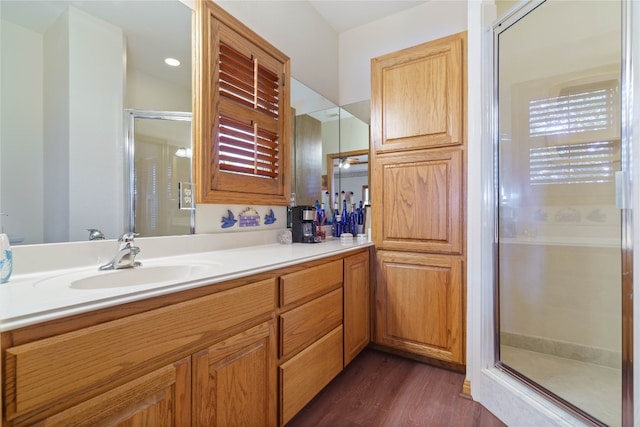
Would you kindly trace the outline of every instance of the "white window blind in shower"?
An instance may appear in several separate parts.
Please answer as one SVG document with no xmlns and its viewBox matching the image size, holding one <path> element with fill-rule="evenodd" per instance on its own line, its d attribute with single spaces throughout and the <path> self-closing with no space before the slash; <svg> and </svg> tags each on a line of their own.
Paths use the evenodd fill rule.
<svg viewBox="0 0 640 427">
<path fill-rule="evenodd" d="M 557 96 L 530 100 L 528 106 L 528 134 L 532 141 L 529 151 L 529 183 L 533 186 L 572 184 L 608 183 L 614 180 L 615 163 L 619 160 L 619 108 L 618 83 L 614 79 L 589 84 L 564 88 Z"/>
<path fill-rule="evenodd" d="M 532 148 L 529 153 L 530 179 L 530 185 L 537 185 L 579 184 L 612 182 L 614 178 L 614 164 L 618 159 L 618 141 L 595 141 L 597 142 L 560 145 L 548 147 Z"/>
<path fill-rule="evenodd" d="M 618 108 L 617 101 L 617 84 L 615 81 L 568 88 L 560 92 L 559 96 L 529 101 L 529 137 L 548 136 L 556 136 L 580 133 L 592 133 L 598 131 L 611 131 L 615 128 L 616 112 Z"/>
</svg>

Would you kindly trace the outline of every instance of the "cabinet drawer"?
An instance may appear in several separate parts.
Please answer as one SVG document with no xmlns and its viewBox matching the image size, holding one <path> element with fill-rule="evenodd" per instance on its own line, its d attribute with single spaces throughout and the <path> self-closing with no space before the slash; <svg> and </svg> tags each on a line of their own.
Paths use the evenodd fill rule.
<svg viewBox="0 0 640 427">
<path fill-rule="evenodd" d="M 332 262 L 306 269 L 302 271 L 281 276 L 280 281 L 280 303 L 281 307 L 286 307 L 292 304 L 305 301 L 337 287 L 342 283 L 343 271 L 342 260 L 337 260 Z"/>
<path fill-rule="evenodd" d="M 39 408 L 50 406 L 56 409 L 67 407 L 101 393 L 135 377 L 168 359 L 184 355 L 203 343 L 213 342 L 226 330 L 255 318 L 265 318 L 271 315 L 275 307 L 275 278 L 273 278 L 117 320 L 7 349 L 5 370 L 6 378 L 5 404 L 7 420 Z"/>
<path fill-rule="evenodd" d="M 281 420 L 284 425 L 289 421 L 323 388 L 342 370 L 343 362 L 342 356 L 343 328 L 339 326 L 285 363 L 280 368 L 282 390 L 281 401 Z"/>
<path fill-rule="evenodd" d="M 331 292 L 294 309 L 281 315 L 280 320 L 281 341 L 280 346 L 280 355 L 285 358 L 290 356 L 312 342 L 342 323 L 343 314 L 342 293 L 342 287 Z"/>
</svg>

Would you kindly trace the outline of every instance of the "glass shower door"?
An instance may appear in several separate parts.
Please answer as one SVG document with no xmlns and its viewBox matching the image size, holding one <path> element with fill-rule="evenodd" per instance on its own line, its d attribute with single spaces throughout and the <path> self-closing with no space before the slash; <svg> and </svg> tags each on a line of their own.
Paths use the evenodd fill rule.
<svg viewBox="0 0 640 427">
<path fill-rule="evenodd" d="M 191 196 L 191 159 L 192 155 L 191 128 L 191 113 L 133 110 L 128 110 L 129 121 L 127 146 L 128 150 L 129 182 L 129 189 L 131 209 L 130 229 L 142 237 L 184 235 L 193 233 L 194 225 L 194 202 Z"/>
<path fill-rule="evenodd" d="M 499 366 L 590 422 L 621 426 L 622 371 L 621 214 L 616 202 L 616 177 L 621 168 L 621 3 L 616 1 L 583 1 L 571 2 L 550 0 L 529 5 L 496 27 L 497 146 L 497 283 Z"/>
</svg>

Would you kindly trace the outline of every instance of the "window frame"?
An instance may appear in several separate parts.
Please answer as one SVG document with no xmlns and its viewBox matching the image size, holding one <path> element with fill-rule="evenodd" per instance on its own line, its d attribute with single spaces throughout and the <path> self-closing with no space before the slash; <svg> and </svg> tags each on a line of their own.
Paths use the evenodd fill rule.
<svg viewBox="0 0 640 427">
<path fill-rule="evenodd" d="M 290 178 L 290 147 L 291 143 L 290 124 L 290 59 L 210 0 L 196 1 L 194 33 L 194 152 L 193 164 L 196 203 L 275 205 L 285 205 L 289 204 Z M 275 177 L 269 178 L 235 172 L 221 167 L 217 140 L 221 114 L 243 122 L 277 135 L 277 172 Z M 259 65 L 280 77 L 277 120 L 272 120 L 268 114 L 261 113 L 259 109 L 251 108 L 244 103 L 235 101 L 221 94 L 219 58 L 221 41 L 248 58 L 256 58 Z"/>
</svg>

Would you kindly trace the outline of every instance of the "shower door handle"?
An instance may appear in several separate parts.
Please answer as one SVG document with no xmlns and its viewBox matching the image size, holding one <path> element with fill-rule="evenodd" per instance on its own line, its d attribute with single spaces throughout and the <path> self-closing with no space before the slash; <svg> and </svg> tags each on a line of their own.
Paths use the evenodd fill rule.
<svg viewBox="0 0 640 427">
<path fill-rule="evenodd" d="M 628 200 L 627 193 L 628 184 L 627 175 L 625 171 L 615 171 L 615 192 L 616 208 L 621 209 L 628 209 Z"/>
</svg>

